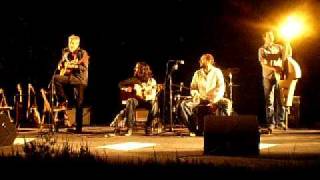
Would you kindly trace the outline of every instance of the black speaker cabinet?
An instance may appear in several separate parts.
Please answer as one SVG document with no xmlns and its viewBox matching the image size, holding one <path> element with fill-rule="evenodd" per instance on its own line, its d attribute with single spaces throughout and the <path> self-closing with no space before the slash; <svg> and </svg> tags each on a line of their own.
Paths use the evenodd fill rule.
<svg viewBox="0 0 320 180">
<path fill-rule="evenodd" d="M 209 115 L 204 117 L 204 154 L 209 155 L 259 155 L 259 151 L 260 135 L 259 133 L 257 117 L 252 115 L 226 116 L 219 116 Z"/>
<path fill-rule="evenodd" d="M 10 120 L 8 116 L 6 114 L 0 113 L 0 146 L 5 146 L 12 145 L 16 137 L 16 128 L 14 123 L 10 122 Z"/>
</svg>

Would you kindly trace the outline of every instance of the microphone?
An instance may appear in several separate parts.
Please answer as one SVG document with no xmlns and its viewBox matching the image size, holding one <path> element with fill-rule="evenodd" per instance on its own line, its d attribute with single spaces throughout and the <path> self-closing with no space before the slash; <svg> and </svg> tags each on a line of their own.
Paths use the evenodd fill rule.
<svg viewBox="0 0 320 180">
<path fill-rule="evenodd" d="M 179 64 L 184 64 L 184 60 L 177 60 L 176 62 Z"/>
<path fill-rule="evenodd" d="M 169 62 L 176 62 L 178 64 L 184 64 L 184 60 L 169 60 Z"/>
<path fill-rule="evenodd" d="M 182 82 L 180 82 L 179 91 L 182 92 L 184 85 L 184 83 Z"/>
</svg>

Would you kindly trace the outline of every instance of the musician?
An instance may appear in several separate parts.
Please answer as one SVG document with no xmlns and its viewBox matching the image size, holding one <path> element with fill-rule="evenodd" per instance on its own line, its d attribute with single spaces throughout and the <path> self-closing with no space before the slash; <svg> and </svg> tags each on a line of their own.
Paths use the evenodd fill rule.
<svg viewBox="0 0 320 180">
<path fill-rule="evenodd" d="M 80 37 L 75 35 L 68 36 L 68 47 L 63 50 L 62 54 L 62 58 L 58 66 L 59 74 L 54 75 L 54 82 L 56 93 L 58 98 L 59 106 L 62 108 L 66 108 L 67 104 L 67 98 L 64 91 L 66 86 L 73 86 L 76 90 L 76 133 L 81 133 L 82 129 L 82 106 L 84 90 L 88 83 L 88 74 L 89 60 L 89 56 L 86 50 L 80 48 Z"/>
<path fill-rule="evenodd" d="M 157 85 L 156 81 L 153 77 L 152 71 L 150 67 L 147 63 L 143 62 L 137 62 L 134 69 L 134 73 L 133 77 L 123 81 L 119 82 L 119 87 L 123 90 L 130 92 L 134 92 L 136 96 L 128 99 L 126 103 L 126 107 L 124 111 L 122 111 L 128 127 L 128 133 L 125 135 L 130 136 L 132 133 L 132 129 L 134 124 L 135 116 L 135 109 L 138 107 L 143 107 L 149 110 L 145 131 L 146 135 L 151 135 L 151 124 L 153 120 L 157 114 L 157 104 L 156 100 L 157 90 Z"/>
<path fill-rule="evenodd" d="M 286 68 L 285 64 L 287 57 L 292 56 L 292 50 L 289 42 L 285 42 L 284 46 L 274 43 L 274 35 L 272 31 L 268 31 L 263 34 L 264 44 L 263 46 L 259 48 L 258 53 L 258 58 L 262 67 L 263 85 L 264 89 L 266 114 L 266 121 L 268 128 L 272 130 L 276 127 L 285 128 L 284 117 L 284 108 L 281 103 L 279 83 Z"/>
<path fill-rule="evenodd" d="M 184 100 L 180 105 L 180 116 L 189 128 L 190 132 L 190 136 L 195 136 L 197 131 L 195 123 L 195 116 L 197 116 L 196 111 L 200 106 L 204 107 L 208 107 L 208 109 L 212 109 L 212 113 L 218 111 L 222 113 L 221 115 L 230 115 L 231 107 L 230 100 L 223 98 L 225 92 L 225 88 L 224 77 L 221 70 L 214 66 L 214 58 L 212 54 L 203 54 L 199 61 L 200 69 L 195 72 L 193 76 L 190 89 L 191 91 L 192 100 Z"/>
</svg>

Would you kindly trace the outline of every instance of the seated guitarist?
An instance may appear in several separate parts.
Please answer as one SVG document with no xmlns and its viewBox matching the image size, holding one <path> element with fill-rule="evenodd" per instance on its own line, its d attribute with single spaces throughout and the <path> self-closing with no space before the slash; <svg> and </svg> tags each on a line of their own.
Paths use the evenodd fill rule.
<svg viewBox="0 0 320 180">
<path fill-rule="evenodd" d="M 87 51 L 79 47 L 80 43 L 80 36 L 71 35 L 68 39 L 68 47 L 63 50 L 62 54 L 62 58 L 58 66 L 58 70 L 60 70 L 60 73 L 54 76 L 54 83 L 56 92 L 58 99 L 59 104 L 62 108 L 66 108 L 67 100 L 64 89 L 66 86 L 70 85 L 75 88 L 76 88 L 77 92 L 76 103 L 76 132 L 81 134 L 82 128 L 82 107 L 84 89 L 87 85 L 88 81 L 88 77 L 89 57 Z"/>
<path fill-rule="evenodd" d="M 156 103 L 157 87 L 156 81 L 153 77 L 152 71 L 149 65 L 144 62 L 139 62 L 135 64 L 134 72 L 134 76 L 126 80 L 120 82 L 119 85 L 120 88 L 128 92 L 134 92 L 136 96 L 130 97 L 132 98 L 127 99 L 126 106 L 124 113 L 124 119 L 125 117 L 127 122 L 128 128 L 128 133 L 125 135 L 130 136 L 132 133 L 132 128 L 134 124 L 135 116 L 135 109 L 138 107 L 143 107 L 149 110 L 145 131 L 148 136 L 151 132 L 151 125 L 152 121 L 156 115 L 157 111 L 157 101 Z"/>
</svg>

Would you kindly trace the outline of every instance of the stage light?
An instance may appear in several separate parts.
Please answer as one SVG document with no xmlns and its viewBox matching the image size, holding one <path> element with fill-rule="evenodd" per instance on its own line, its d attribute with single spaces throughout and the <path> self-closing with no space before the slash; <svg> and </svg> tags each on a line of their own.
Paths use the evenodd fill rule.
<svg viewBox="0 0 320 180">
<path fill-rule="evenodd" d="M 279 32 L 280 36 L 284 39 L 288 41 L 290 41 L 295 38 L 296 38 L 306 32 L 305 16 L 296 14 L 297 15 L 292 15 L 287 17 L 285 21 L 280 25 Z"/>
</svg>

